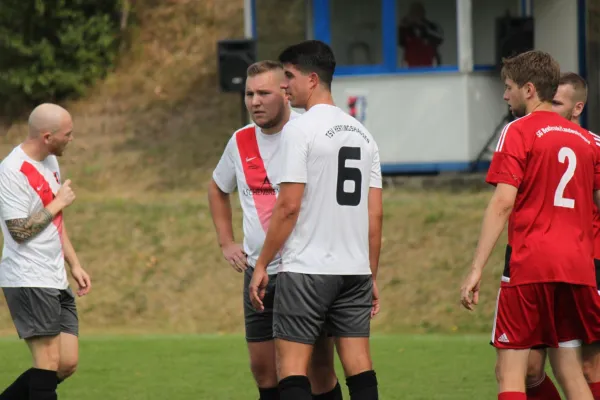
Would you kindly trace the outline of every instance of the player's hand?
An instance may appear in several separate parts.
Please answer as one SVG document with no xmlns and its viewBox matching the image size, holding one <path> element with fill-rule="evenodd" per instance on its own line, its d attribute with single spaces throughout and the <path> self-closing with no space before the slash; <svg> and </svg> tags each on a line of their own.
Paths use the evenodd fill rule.
<svg viewBox="0 0 600 400">
<path fill-rule="evenodd" d="M 76 266 L 71 268 L 71 274 L 73 278 L 76 282 L 78 286 L 77 294 L 81 297 L 88 294 L 91 289 L 91 279 L 84 269 L 80 266 Z"/>
<path fill-rule="evenodd" d="M 247 258 L 242 248 L 239 244 L 235 243 L 231 243 L 222 247 L 223 256 L 232 267 L 238 272 L 244 272 L 247 268 Z"/>
<path fill-rule="evenodd" d="M 249 285 L 249 292 L 250 300 L 254 308 L 258 311 L 263 311 L 264 309 L 263 301 L 268 283 L 269 279 L 268 275 L 265 268 L 255 268 L 252 277 L 251 281 Z"/>
<path fill-rule="evenodd" d="M 58 191 L 56 195 L 56 200 L 60 201 L 64 208 L 72 204 L 76 197 L 71 187 L 71 180 L 67 179 L 63 184 Z"/>
<path fill-rule="evenodd" d="M 479 295 L 481 279 L 481 270 L 477 269 L 472 269 L 466 279 L 465 279 L 461 288 L 461 302 L 464 307 L 469 310 L 473 310 L 475 305 L 477 305 L 479 301 Z"/>
<path fill-rule="evenodd" d="M 373 304 L 371 312 L 371 318 L 372 318 L 379 313 L 380 309 L 380 304 L 378 287 L 376 282 L 374 279 L 373 284 L 372 295 L 373 299 L 372 302 Z"/>
</svg>

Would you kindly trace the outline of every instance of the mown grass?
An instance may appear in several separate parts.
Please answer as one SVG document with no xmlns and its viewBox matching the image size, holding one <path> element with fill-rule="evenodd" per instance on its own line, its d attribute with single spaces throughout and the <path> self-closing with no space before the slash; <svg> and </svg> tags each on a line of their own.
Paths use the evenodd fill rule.
<svg viewBox="0 0 600 400">
<path fill-rule="evenodd" d="M 247 354 L 243 337 L 239 336 L 102 336 L 82 338 L 79 370 L 74 376 L 59 386 L 59 398 L 95 400 L 105 399 L 136 400 L 171 399 L 175 400 L 196 399 L 224 399 L 237 400 L 257 398 L 258 394 L 248 367 Z M 412 336 L 376 335 L 372 340 L 372 355 L 379 383 L 380 399 L 425 400 L 461 400 L 469 398 L 486 399 L 495 398 L 496 388 L 494 373 L 495 353 L 483 336 L 457 336 L 421 335 Z M 30 361 L 25 345 L 14 340 L 0 340 L 0 352 L 3 361 L 0 365 L 0 388 L 4 387 L 29 366 Z M 337 371 L 344 393 L 344 398 L 349 399 L 341 367 L 337 361 Z"/>
</svg>

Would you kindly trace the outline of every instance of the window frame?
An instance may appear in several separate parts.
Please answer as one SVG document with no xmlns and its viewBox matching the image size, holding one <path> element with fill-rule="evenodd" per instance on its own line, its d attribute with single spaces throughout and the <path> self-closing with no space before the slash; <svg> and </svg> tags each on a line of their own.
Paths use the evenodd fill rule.
<svg viewBox="0 0 600 400">
<path fill-rule="evenodd" d="M 396 15 L 397 11 L 397 0 L 381 0 L 382 4 L 382 13 L 381 17 L 382 27 L 381 35 L 383 56 L 383 62 L 379 64 L 367 65 L 340 65 L 336 66 L 335 76 L 379 75 L 437 74 L 438 73 L 459 72 L 459 65 L 448 65 L 429 67 L 422 67 L 410 68 L 398 66 L 397 25 Z M 331 23 L 330 0 L 312 0 L 312 14 L 313 38 L 331 45 Z M 457 42 L 457 56 L 459 53 L 459 45 Z M 458 17 L 457 19 L 457 36 L 458 34 Z"/>
</svg>

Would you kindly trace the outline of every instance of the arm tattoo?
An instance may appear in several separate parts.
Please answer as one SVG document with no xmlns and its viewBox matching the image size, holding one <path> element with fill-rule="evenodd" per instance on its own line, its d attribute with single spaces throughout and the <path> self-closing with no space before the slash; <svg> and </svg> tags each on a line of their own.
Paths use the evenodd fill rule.
<svg viewBox="0 0 600 400">
<path fill-rule="evenodd" d="M 27 218 L 9 220 L 5 221 L 9 232 L 15 241 L 20 244 L 34 237 L 42 231 L 52 222 L 53 218 L 52 214 L 45 208 L 40 211 L 35 213 Z"/>
</svg>

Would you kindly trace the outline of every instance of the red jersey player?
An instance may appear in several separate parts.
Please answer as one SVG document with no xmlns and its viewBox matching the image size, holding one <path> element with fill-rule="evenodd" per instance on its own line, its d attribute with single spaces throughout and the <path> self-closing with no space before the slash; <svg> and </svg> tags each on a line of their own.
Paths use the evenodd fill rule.
<svg viewBox="0 0 600 400">
<path fill-rule="evenodd" d="M 529 51 L 504 61 L 502 74 L 505 84 L 504 97 L 517 119 L 505 127 L 499 140 L 486 181 L 496 187 L 485 213 L 480 237 L 470 272 L 461 289 L 461 301 L 469 311 L 478 303 L 482 271 L 507 221 L 509 225 L 505 265 L 498 297 L 491 341 L 497 349 L 498 400 L 526 400 L 525 381 L 529 353 L 532 348 L 547 347 L 555 376 L 569 399 L 594 400 L 583 375 L 580 360 L 580 345 L 600 339 L 600 311 L 595 300 L 597 294 L 593 256 L 593 240 L 592 223 L 593 199 L 600 203 L 600 148 L 592 134 L 552 111 L 552 101 L 559 83 L 561 67 L 549 54 L 539 51 Z"/>
<path fill-rule="evenodd" d="M 587 85 L 584 79 L 576 73 L 568 72 L 561 75 L 558 89 L 553 100 L 553 110 L 565 118 L 579 125 L 580 121 L 580 116 L 587 100 Z M 546 349 L 532 349 L 529 355 L 529 363 L 527 375 L 527 400 L 560 400 L 561 398 L 551 379 L 545 373 Z M 600 400 L 600 346 L 596 344 L 582 346 L 583 369 L 584 375 L 589 385 L 595 400 Z M 596 268 L 596 276 L 598 281 L 600 262 L 600 215 L 598 208 L 594 206 L 593 224 L 594 228 L 594 256 Z M 595 136 L 596 141 L 600 141 L 600 137 Z M 600 295 L 596 300 L 600 303 Z"/>
</svg>

